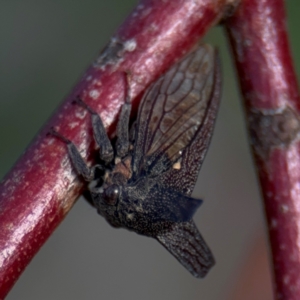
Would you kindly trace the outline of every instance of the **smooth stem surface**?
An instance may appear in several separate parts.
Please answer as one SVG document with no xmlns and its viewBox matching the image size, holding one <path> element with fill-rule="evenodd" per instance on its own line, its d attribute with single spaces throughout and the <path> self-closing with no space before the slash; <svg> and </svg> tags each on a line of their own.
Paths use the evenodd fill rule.
<svg viewBox="0 0 300 300">
<path fill-rule="evenodd" d="M 242 93 L 244 97 L 250 136 L 264 200 L 269 230 L 269 234 L 273 259 L 273 264 L 276 299 L 283 299 L 296 300 L 300 299 L 300 145 L 299 141 L 300 125 L 300 102 L 296 78 L 291 58 L 287 35 L 283 0 L 244 0 L 234 15 L 226 23 L 238 72 Z"/>
</svg>

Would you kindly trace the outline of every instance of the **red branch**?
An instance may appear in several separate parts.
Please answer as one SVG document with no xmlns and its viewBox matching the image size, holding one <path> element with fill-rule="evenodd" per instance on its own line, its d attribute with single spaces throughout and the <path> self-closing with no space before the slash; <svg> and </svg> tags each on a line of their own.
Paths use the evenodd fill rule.
<svg viewBox="0 0 300 300">
<path fill-rule="evenodd" d="M 0 299 L 4 298 L 28 263 L 62 220 L 80 194 L 83 186 L 72 170 L 66 151 L 65 145 L 59 140 L 46 135 L 52 125 L 62 134 L 75 143 L 91 164 L 95 146 L 92 140 L 90 118 L 84 109 L 71 103 L 78 94 L 83 100 L 100 113 L 106 127 L 111 131 L 120 107 L 124 100 L 124 71 L 130 70 L 132 77 L 132 87 L 133 104 L 136 110 L 142 91 L 156 78 L 189 50 L 208 29 L 219 20 L 226 0 L 215 1 L 207 0 L 172 0 L 166 1 L 144 0 L 136 8 L 117 32 L 110 43 L 86 73 L 51 119 L 0 185 L 0 267 Z"/>
<path fill-rule="evenodd" d="M 242 93 L 244 97 L 252 146 L 255 157 L 262 190 L 264 198 L 273 258 L 276 292 L 276 299 L 300 300 L 300 145 L 299 141 L 300 123 L 300 104 L 296 78 L 292 63 L 287 35 L 283 0 L 244 0 L 233 17 L 228 20 L 227 27 L 233 50 L 241 86 Z"/>
</svg>

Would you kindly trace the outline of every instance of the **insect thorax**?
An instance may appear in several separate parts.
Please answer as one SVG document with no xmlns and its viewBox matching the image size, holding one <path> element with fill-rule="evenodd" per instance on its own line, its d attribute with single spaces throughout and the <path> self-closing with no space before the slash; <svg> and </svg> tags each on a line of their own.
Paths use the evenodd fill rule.
<svg viewBox="0 0 300 300">
<path fill-rule="evenodd" d="M 106 173 L 103 185 L 100 189 L 91 190 L 91 194 L 95 205 L 99 214 L 103 216 L 112 227 L 122 227 L 140 234 L 154 237 L 159 232 L 168 228 L 170 222 L 166 222 L 160 218 L 156 217 L 161 213 L 154 206 L 156 204 L 149 200 L 154 193 L 155 195 L 157 188 L 157 181 L 144 175 L 135 180 L 132 180 L 130 167 L 131 157 L 127 157 L 116 164 L 114 168 Z"/>
</svg>

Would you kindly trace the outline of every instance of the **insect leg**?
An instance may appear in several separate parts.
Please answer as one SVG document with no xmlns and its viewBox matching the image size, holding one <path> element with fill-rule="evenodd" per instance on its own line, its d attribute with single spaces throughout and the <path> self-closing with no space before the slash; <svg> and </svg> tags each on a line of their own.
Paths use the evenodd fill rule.
<svg viewBox="0 0 300 300">
<path fill-rule="evenodd" d="M 100 151 L 100 159 L 107 163 L 111 162 L 114 156 L 114 152 L 112 146 L 105 129 L 102 121 L 100 117 L 95 111 L 79 98 L 78 98 L 74 101 L 85 108 L 90 112 L 94 136 L 94 138 L 97 144 L 100 148 L 99 153 Z"/>
<path fill-rule="evenodd" d="M 49 133 L 50 134 L 58 138 L 67 144 L 68 153 L 74 167 L 79 175 L 83 176 L 85 180 L 90 182 L 90 181 L 94 180 L 94 175 L 97 168 L 103 169 L 103 166 L 97 165 L 91 168 L 88 167 L 85 161 L 82 157 L 75 145 L 69 140 L 52 128 L 51 129 Z"/>
<path fill-rule="evenodd" d="M 131 126 L 130 130 L 129 131 L 129 142 L 130 146 L 128 147 L 133 147 L 133 145 L 135 141 L 135 135 L 137 128 L 137 123 L 135 120 L 134 122 Z"/>
<path fill-rule="evenodd" d="M 117 126 L 117 132 L 116 151 L 117 157 L 121 158 L 127 155 L 129 148 L 129 121 L 131 110 L 131 95 L 129 78 L 130 74 L 129 73 L 125 73 L 127 85 L 127 93 L 125 101 L 121 109 L 121 111 Z"/>
</svg>

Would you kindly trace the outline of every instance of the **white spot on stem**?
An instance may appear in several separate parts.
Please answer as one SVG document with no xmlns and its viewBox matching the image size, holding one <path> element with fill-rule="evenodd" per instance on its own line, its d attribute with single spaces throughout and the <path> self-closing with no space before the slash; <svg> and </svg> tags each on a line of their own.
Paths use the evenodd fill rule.
<svg viewBox="0 0 300 300">
<path fill-rule="evenodd" d="M 79 125 L 79 123 L 77 122 L 72 122 L 68 125 L 70 129 L 72 129 Z"/>
<path fill-rule="evenodd" d="M 284 204 L 282 204 L 281 207 L 281 209 L 283 213 L 287 213 L 289 210 L 289 209 L 288 205 Z"/>
<path fill-rule="evenodd" d="M 127 51 L 131 52 L 135 50 L 137 45 L 137 44 L 135 39 L 133 39 L 126 41 L 124 44 L 124 50 Z"/>
<path fill-rule="evenodd" d="M 98 98 L 100 94 L 100 92 L 99 91 L 94 89 L 95 90 L 92 90 L 89 92 L 89 96 L 93 99 L 95 100 L 98 99 Z"/>
<path fill-rule="evenodd" d="M 271 227 L 270 225 L 271 229 L 272 229 L 276 228 L 278 224 L 277 220 L 276 219 L 272 219 L 271 222 Z"/>
</svg>

